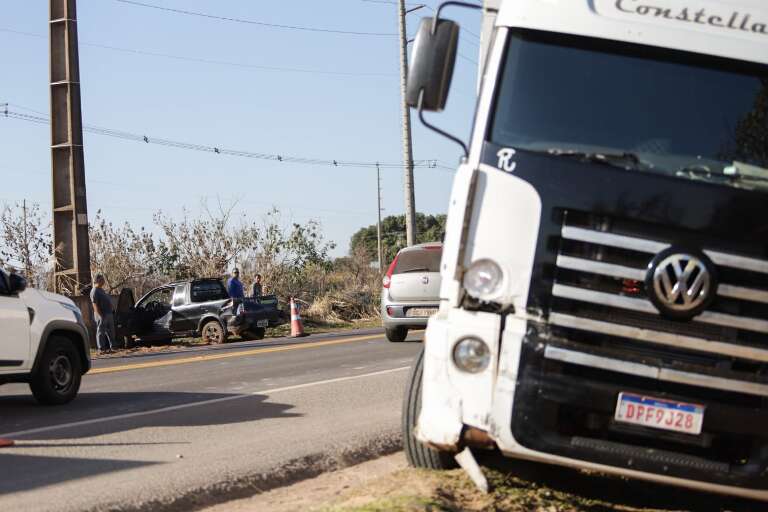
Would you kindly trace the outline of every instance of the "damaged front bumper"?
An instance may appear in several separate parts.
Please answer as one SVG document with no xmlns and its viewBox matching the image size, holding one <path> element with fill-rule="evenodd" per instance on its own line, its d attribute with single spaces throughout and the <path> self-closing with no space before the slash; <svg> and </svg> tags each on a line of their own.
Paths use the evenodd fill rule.
<svg viewBox="0 0 768 512">
<path fill-rule="evenodd" d="M 617 475 L 710 492 L 768 501 L 768 490 L 762 485 L 743 485 L 701 478 L 697 474 L 666 469 L 658 464 L 639 464 L 637 457 L 621 461 L 599 454 L 603 449 L 590 448 L 580 454 L 573 451 L 544 450 L 536 444 L 514 435 L 513 426 L 515 415 L 533 419 L 536 412 L 530 410 L 529 388 L 535 384 L 528 373 L 520 371 L 521 362 L 531 358 L 530 353 L 542 353 L 551 341 L 542 336 L 540 329 L 534 329 L 530 319 L 509 315 L 503 318 L 498 314 L 452 309 L 441 311 L 430 319 L 426 333 L 421 408 L 415 434 L 419 441 L 442 451 L 458 452 L 467 447 L 496 447 L 506 456 Z M 453 348 L 463 337 L 481 338 L 488 346 L 492 355 L 491 363 L 483 372 L 476 374 L 463 373 L 453 362 Z M 565 398 L 578 392 L 589 383 L 578 378 L 567 381 Z M 558 383 L 554 381 L 538 387 L 546 389 Z M 515 399 L 524 400 L 515 407 Z M 551 435 L 541 432 L 549 440 Z"/>
</svg>

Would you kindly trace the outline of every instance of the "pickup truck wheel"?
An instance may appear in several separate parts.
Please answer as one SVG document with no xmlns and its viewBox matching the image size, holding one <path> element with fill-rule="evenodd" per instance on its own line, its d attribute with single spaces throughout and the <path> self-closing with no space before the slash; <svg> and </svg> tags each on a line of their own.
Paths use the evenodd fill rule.
<svg viewBox="0 0 768 512">
<path fill-rule="evenodd" d="M 458 467 L 452 453 L 434 450 L 419 442 L 415 437 L 415 427 L 421 408 L 421 398 L 424 350 L 422 349 L 410 373 L 403 404 L 402 419 L 402 425 L 405 453 L 409 464 L 414 467 L 438 470 L 446 470 Z"/>
<path fill-rule="evenodd" d="M 225 342 L 227 337 L 227 334 L 219 321 L 211 320 L 202 325 L 201 333 L 202 339 L 211 344 L 221 344 Z"/>
<path fill-rule="evenodd" d="M 393 328 L 386 328 L 385 332 L 387 339 L 391 342 L 403 342 L 407 337 L 408 329 L 403 327 L 395 327 Z"/>
<path fill-rule="evenodd" d="M 82 369 L 80 357 L 75 346 L 68 338 L 54 336 L 49 339 L 39 362 L 39 366 L 35 373 L 31 376 L 30 387 L 34 396 L 39 403 L 46 405 L 60 405 L 68 403 L 76 397 L 81 383 Z"/>
</svg>

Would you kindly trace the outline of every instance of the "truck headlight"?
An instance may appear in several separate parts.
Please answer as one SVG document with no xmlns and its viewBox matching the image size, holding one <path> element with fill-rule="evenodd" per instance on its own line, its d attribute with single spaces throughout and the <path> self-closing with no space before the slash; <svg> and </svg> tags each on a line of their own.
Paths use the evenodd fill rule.
<svg viewBox="0 0 768 512">
<path fill-rule="evenodd" d="M 489 348 L 485 342 L 476 338 L 469 337 L 460 340 L 454 347 L 453 354 L 454 364 L 461 370 L 470 373 L 479 373 L 485 370 L 490 363 L 491 356 Z"/>
<path fill-rule="evenodd" d="M 498 295 L 503 283 L 503 271 L 497 263 L 489 259 L 481 259 L 472 263 L 465 273 L 463 279 L 463 286 L 470 295 L 475 298 L 484 301 L 489 301 L 493 299 Z"/>
</svg>

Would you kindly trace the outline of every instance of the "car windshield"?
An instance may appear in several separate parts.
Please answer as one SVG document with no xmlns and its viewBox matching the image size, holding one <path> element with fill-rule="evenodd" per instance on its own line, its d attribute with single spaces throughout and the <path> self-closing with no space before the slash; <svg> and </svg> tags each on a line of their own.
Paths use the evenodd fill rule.
<svg viewBox="0 0 768 512">
<path fill-rule="evenodd" d="M 491 142 L 502 146 L 545 153 L 559 157 L 578 158 L 639 171 L 657 172 L 692 180 L 701 180 L 744 188 L 768 190 L 768 67 L 693 54 L 601 40 L 528 31 L 516 31 L 510 36 L 498 98 L 490 132 Z"/>
</svg>

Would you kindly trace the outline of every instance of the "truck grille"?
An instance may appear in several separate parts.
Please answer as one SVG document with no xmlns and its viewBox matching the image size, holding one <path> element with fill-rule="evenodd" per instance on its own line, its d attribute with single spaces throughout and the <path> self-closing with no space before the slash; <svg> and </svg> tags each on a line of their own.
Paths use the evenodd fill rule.
<svg viewBox="0 0 768 512">
<path fill-rule="evenodd" d="M 567 343 L 560 352 L 554 349 L 546 357 L 569 363 L 606 369 L 612 359 L 631 362 L 637 366 L 619 365 L 637 372 L 652 373 L 660 379 L 768 398 L 768 260 L 700 247 L 716 266 L 719 284 L 715 300 L 699 315 L 690 321 L 672 320 L 662 316 L 647 295 L 644 283 L 648 265 L 655 255 L 683 239 L 691 239 L 687 233 L 675 233 L 673 229 L 634 222 L 629 223 L 578 213 L 566 212 L 558 247 L 549 317 L 552 334 Z"/>
</svg>

